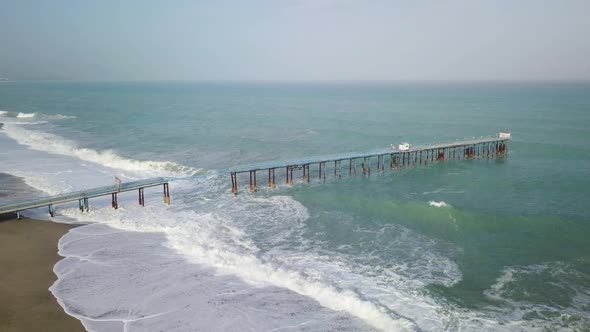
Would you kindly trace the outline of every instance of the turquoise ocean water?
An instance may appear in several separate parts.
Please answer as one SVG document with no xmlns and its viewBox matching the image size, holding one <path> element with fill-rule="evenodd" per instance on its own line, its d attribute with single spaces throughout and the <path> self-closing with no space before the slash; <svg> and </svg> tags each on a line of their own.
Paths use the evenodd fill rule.
<svg viewBox="0 0 590 332">
<path fill-rule="evenodd" d="M 553 330 L 590 331 L 590 114 L 590 83 L 284 83 L 164 82 L 142 83 L 36 82 L 4 82 L 0 88 L 0 172 L 20 177 L 41 196 L 113 183 L 114 175 L 129 180 L 158 176 L 179 178 L 171 183 L 172 206 L 163 206 L 159 189 L 146 190 L 147 207 L 137 207 L 135 194 L 120 195 L 121 210 L 111 210 L 108 200 L 92 200 L 90 214 L 80 214 L 75 206 L 58 207 L 59 222 L 90 221 L 94 224 L 74 229 L 60 240 L 60 253 L 66 258 L 54 267 L 59 279 L 51 289 L 67 312 L 81 319 L 87 328 L 97 330 L 312 330 L 537 331 Z M 316 180 L 308 184 L 283 185 L 249 194 L 243 177 L 238 197 L 231 196 L 227 167 L 259 162 L 376 149 L 406 141 L 414 144 L 449 141 L 495 134 L 503 129 L 513 132 L 507 158 L 445 162 L 349 178 Z M 44 210 L 30 212 L 30 216 L 44 216 Z M 266 174 L 258 175 L 264 185 Z"/>
</svg>

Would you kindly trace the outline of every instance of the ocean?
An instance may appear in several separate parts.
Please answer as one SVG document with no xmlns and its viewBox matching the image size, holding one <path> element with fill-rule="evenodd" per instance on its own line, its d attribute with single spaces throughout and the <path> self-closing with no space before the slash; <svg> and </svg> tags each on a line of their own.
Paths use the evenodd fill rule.
<svg viewBox="0 0 590 332">
<path fill-rule="evenodd" d="M 0 204 L 23 197 L 43 196 L 113 184 L 116 176 L 125 181 L 161 176 L 170 177 L 171 205 L 162 203 L 162 188 L 145 189 L 146 207 L 139 207 L 135 192 L 119 194 L 119 210 L 112 209 L 108 198 L 90 199 L 90 213 L 80 213 L 77 203 L 58 205 L 54 222 L 88 223 L 70 230 L 59 242 L 59 254 L 66 257 L 53 267 L 58 279 L 50 289 L 67 313 L 80 319 L 90 331 L 589 331 L 590 321 L 590 84 L 571 82 L 335 82 L 313 83 L 265 82 L 1 82 L 0 95 L 0 174 Z M 266 188 L 263 173 L 257 192 L 248 191 L 246 178 L 240 178 L 240 195 L 232 196 L 228 167 L 268 161 L 374 150 L 407 141 L 412 144 L 442 142 L 494 134 L 506 129 L 512 132 L 508 155 L 498 159 L 452 160 L 363 176 L 317 179 L 318 169 L 311 168 L 312 181 L 307 185 L 296 170 L 294 186 L 286 185 L 280 169 L 277 189 Z M 31 217 L 48 219 L 46 208 L 22 213 Z"/>
</svg>

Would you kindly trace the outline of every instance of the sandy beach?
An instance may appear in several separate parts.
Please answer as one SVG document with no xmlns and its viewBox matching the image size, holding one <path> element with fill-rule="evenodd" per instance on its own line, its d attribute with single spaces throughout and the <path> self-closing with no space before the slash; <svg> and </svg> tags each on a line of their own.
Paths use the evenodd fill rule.
<svg viewBox="0 0 590 332">
<path fill-rule="evenodd" d="M 41 221 L 24 218 L 20 220 L 3 218 L 0 215 L 0 300 L 0 332 L 17 331 L 85 331 L 79 320 L 66 314 L 48 289 L 56 279 L 53 269 L 54 264 L 62 258 L 57 253 L 57 243 L 60 237 L 73 226 L 45 221 Z"/>
</svg>

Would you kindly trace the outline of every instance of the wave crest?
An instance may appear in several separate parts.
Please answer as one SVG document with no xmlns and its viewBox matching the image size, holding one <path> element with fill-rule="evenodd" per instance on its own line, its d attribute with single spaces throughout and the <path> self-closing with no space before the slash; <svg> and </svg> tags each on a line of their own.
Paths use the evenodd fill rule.
<svg viewBox="0 0 590 332">
<path fill-rule="evenodd" d="M 438 207 L 450 207 L 452 206 L 443 201 L 438 202 L 434 201 L 429 201 L 429 203 L 427 203 L 431 206 Z"/>
<path fill-rule="evenodd" d="M 26 119 L 31 119 L 36 118 L 34 119 L 51 120 L 58 120 L 75 119 L 76 116 L 57 114 L 46 114 L 35 112 L 31 113 L 19 112 L 12 112 L 0 110 L 0 116 L 8 118 L 16 118 L 25 120 Z"/>
<path fill-rule="evenodd" d="M 39 131 L 28 130 L 12 124 L 6 124 L 4 130 L 7 135 L 21 144 L 28 146 L 33 149 L 55 154 L 73 157 L 86 161 L 121 170 L 145 173 L 150 176 L 191 176 L 196 174 L 202 170 L 200 169 L 182 165 L 169 161 L 136 160 L 123 157 L 111 150 L 98 151 L 90 148 L 80 148 L 73 142 L 56 135 Z"/>
<path fill-rule="evenodd" d="M 15 116 L 18 118 L 31 118 L 35 117 L 37 113 L 26 113 L 20 112 Z"/>
</svg>

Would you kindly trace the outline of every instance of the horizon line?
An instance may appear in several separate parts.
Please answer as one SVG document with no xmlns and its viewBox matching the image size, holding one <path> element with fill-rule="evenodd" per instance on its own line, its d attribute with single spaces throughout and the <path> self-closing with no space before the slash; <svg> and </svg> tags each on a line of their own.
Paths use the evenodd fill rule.
<svg viewBox="0 0 590 332">
<path fill-rule="evenodd" d="M 287 79 L 10 79 L 3 76 L 0 82 L 6 83 L 13 82 L 64 82 L 97 83 L 141 83 L 156 82 L 187 83 L 590 83 L 590 78 L 586 79 L 316 79 L 312 80 L 294 79 L 293 80 Z"/>
</svg>

